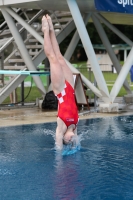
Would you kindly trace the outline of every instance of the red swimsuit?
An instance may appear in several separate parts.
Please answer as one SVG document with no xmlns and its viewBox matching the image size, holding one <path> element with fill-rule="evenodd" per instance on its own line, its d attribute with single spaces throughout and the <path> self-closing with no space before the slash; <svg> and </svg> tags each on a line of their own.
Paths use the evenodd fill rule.
<svg viewBox="0 0 133 200">
<path fill-rule="evenodd" d="M 66 125 L 68 128 L 71 124 L 75 124 L 75 126 L 76 126 L 78 122 L 78 112 L 75 100 L 75 97 L 74 90 L 70 84 L 66 81 L 65 82 L 65 86 L 62 92 L 57 95 L 58 101 L 58 117 L 63 120 L 63 121 Z"/>
</svg>

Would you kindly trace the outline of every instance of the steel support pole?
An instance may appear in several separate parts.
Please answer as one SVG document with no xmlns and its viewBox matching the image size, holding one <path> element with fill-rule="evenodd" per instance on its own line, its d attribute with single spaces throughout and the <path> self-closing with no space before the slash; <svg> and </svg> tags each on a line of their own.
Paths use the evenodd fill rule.
<svg viewBox="0 0 133 200">
<path fill-rule="evenodd" d="M 71 60 L 70 59 L 78 43 L 80 38 L 79 35 L 78 31 L 76 31 L 67 49 L 64 55 L 64 56 L 67 60 Z M 91 14 L 86 14 L 84 17 L 84 21 L 85 25 L 88 23 L 89 19 L 91 16 Z"/>
<path fill-rule="evenodd" d="M 101 71 L 97 60 L 96 57 L 93 47 L 88 34 L 85 26 L 80 12 L 78 6 L 76 2 L 76 0 L 67 0 L 68 5 L 74 20 L 76 26 L 81 39 L 88 58 L 90 61 L 92 68 L 94 74 L 99 88 L 101 93 L 102 93 L 103 97 L 107 98 L 106 99 L 106 101 L 110 102 L 109 97 L 109 92 L 105 81 L 103 75 Z"/>
<path fill-rule="evenodd" d="M 107 36 L 99 20 L 93 15 L 92 14 L 92 19 L 97 30 L 102 41 L 104 46 L 105 46 L 108 53 L 113 63 L 113 65 L 115 68 L 118 74 L 120 73 L 121 69 L 120 63 L 119 62 L 115 54 L 113 49 L 112 48 Z M 127 93 L 130 93 L 131 95 L 131 91 L 127 81 L 125 79 L 124 86 L 125 90 L 126 88 Z"/>
<path fill-rule="evenodd" d="M 122 86 L 124 82 L 124 81 L 126 78 L 130 69 L 133 64 L 133 46 L 129 54 L 125 63 L 122 68 L 118 77 L 111 91 L 110 96 L 112 102 L 114 102 L 115 99 L 120 90 L 120 89 Z"/>
<path fill-rule="evenodd" d="M 103 101 L 107 102 L 106 101 L 105 99 L 104 101 L 103 97 L 100 91 L 89 81 L 86 77 L 81 74 L 80 73 L 83 83 L 84 81 L 85 85 L 89 87 L 99 98 L 103 99 Z M 79 72 L 76 68 L 71 65 L 71 63 L 66 60 L 65 60 L 67 64 L 73 73 L 79 73 Z"/>
<path fill-rule="evenodd" d="M 28 24 L 21 18 L 12 10 L 8 8 L 5 9 L 15 18 L 15 19 L 29 31 L 42 45 L 44 44 L 44 40 L 42 36 L 41 36 L 33 29 L 32 28 L 29 24 Z M 98 97 L 102 98 L 102 96 L 99 90 L 90 82 L 82 75 L 82 79 L 84 83 L 85 81 L 85 83 Z M 66 60 L 67 63 L 70 68 L 73 72 L 78 73 L 78 70 L 74 69 L 74 67 Z"/>
<path fill-rule="evenodd" d="M 127 56 L 127 49 L 124 49 L 124 64 L 126 62 Z"/>
<path fill-rule="evenodd" d="M 37 71 L 36 70 L 36 69 L 32 60 L 31 57 L 30 57 L 28 52 L 23 41 L 19 32 L 12 18 L 6 11 L 4 7 L 3 7 L 1 11 L 5 19 L 6 20 L 10 30 L 18 47 L 18 48 L 25 63 L 29 70 Z M 34 80 L 38 88 L 41 92 L 43 94 L 47 93 L 46 92 L 42 82 L 40 78 L 40 77 L 35 76 L 37 77 L 34 77 Z"/>
<path fill-rule="evenodd" d="M 38 18 L 44 11 L 42 11 L 42 10 L 38 12 L 28 23 L 29 25 L 33 23 L 31 22 L 35 22 L 33 21 Z M 4 50 L 4 48 L 5 50 L 7 46 L 12 42 L 14 38 L 13 37 L 11 38 L 0 48 L 0 52 Z M 22 33 L 24 29 L 24 27 L 20 29 L 19 32 Z"/>
<path fill-rule="evenodd" d="M 15 19 L 29 32 L 30 32 L 30 34 L 34 36 L 43 46 L 44 44 L 44 38 L 40 35 L 39 34 L 36 30 L 35 30 L 26 22 L 18 15 L 14 12 L 15 11 L 9 8 L 5 7 L 6 11 Z M 69 27 L 71 30 L 72 26 L 74 30 L 74 26 L 75 26 L 73 22 L 72 22 L 70 24 L 69 22 Z M 61 32 L 65 34 L 63 35 L 67 35 L 69 31 L 64 31 L 64 30 Z M 57 38 L 58 42 L 62 41 L 62 36 L 61 38 L 60 36 L 58 40 L 58 35 Z"/>
<path fill-rule="evenodd" d="M 24 106 L 24 80 L 21 84 L 21 105 Z"/>
<path fill-rule="evenodd" d="M 43 37 L 38 34 L 34 29 L 21 18 L 12 10 L 8 8 L 6 8 L 9 13 L 21 24 L 37 39 L 42 45 L 44 45 L 44 41 Z M 102 95 L 100 91 L 84 76 L 81 74 L 82 79 L 85 84 L 100 98 L 104 100 L 102 101 L 108 102 L 108 97 L 107 99 L 102 97 Z M 78 73 L 79 71 L 74 68 L 71 64 L 72 63 L 69 63 L 65 58 L 65 60 L 70 68 L 73 72 Z"/>
<path fill-rule="evenodd" d="M 24 28 L 28 30 L 28 32 L 29 32 L 41 43 L 43 44 L 44 42 L 42 37 L 40 37 L 42 36 L 38 34 L 40 33 L 38 33 L 26 22 L 17 14 L 16 13 L 15 11 L 10 8 L 4 7 L 5 10 L 15 19 L 24 27 L 26 27 Z"/>
<path fill-rule="evenodd" d="M 130 46 L 133 46 L 133 42 L 120 31 L 113 25 L 101 15 L 97 13 L 94 13 L 95 16 L 100 20 L 110 29 L 124 41 Z"/>
</svg>

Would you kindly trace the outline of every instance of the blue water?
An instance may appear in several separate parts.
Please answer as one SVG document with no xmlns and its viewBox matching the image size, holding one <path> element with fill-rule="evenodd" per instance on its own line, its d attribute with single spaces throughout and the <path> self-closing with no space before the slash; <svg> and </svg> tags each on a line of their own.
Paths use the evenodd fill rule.
<svg viewBox="0 0 133 200">
<path fill-rule="evenodd" d="M 55 151 L 54 146 L 54 138 L 56 123 L 51 123 L 35 125 L 27 125 L 12 127 L 0 128 L 0 200 L 133 200 L 133 116 L 128 116 L 126 117 L 116 117 L 92 119 L 80 121 L 78 127 L 78 133 L 81 138 L 81 149 L 74 154 L 66 156 L 63 156 Z"/>
</svg>

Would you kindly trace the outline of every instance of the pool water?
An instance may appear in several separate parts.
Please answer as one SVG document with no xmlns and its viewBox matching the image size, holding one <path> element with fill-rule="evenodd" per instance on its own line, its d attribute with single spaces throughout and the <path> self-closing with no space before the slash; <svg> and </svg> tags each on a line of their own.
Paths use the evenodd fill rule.
<svg viewBox="0 0 133 200">
<path fill-rule="evenodd" d="M 125 116 L 123 117 L 117 117 L 101 118 L 85 120 L 80 121 L 78 127 L 78 133 L 80 137 L 81 150 L 71 155 L 64 156 L 60 153 L 57 153 L 54 148 L 54 138 L 56 123 L 37 124 L 0 128 L 0 200 L 133 200 L 133 116 Z"/>
</svg>

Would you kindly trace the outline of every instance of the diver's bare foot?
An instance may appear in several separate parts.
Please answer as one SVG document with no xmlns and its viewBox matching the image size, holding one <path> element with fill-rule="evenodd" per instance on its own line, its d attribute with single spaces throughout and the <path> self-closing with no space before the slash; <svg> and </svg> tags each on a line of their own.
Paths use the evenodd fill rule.
<svg viewBox="0 0 133 200">
<path fill-rule="evenodd" d="M 44 16 L 43 15 L 42 22 L 42 32 L 45 32 L 46 29 L 49 30 L 49 25 L 46 17 Z"/>
<path fill-rule="evenodd" d="M 53 24 L 50 16 L 47 14 L 46 16 L 49 26 L 49 30 L 54 30 Z"/>
</svg>

